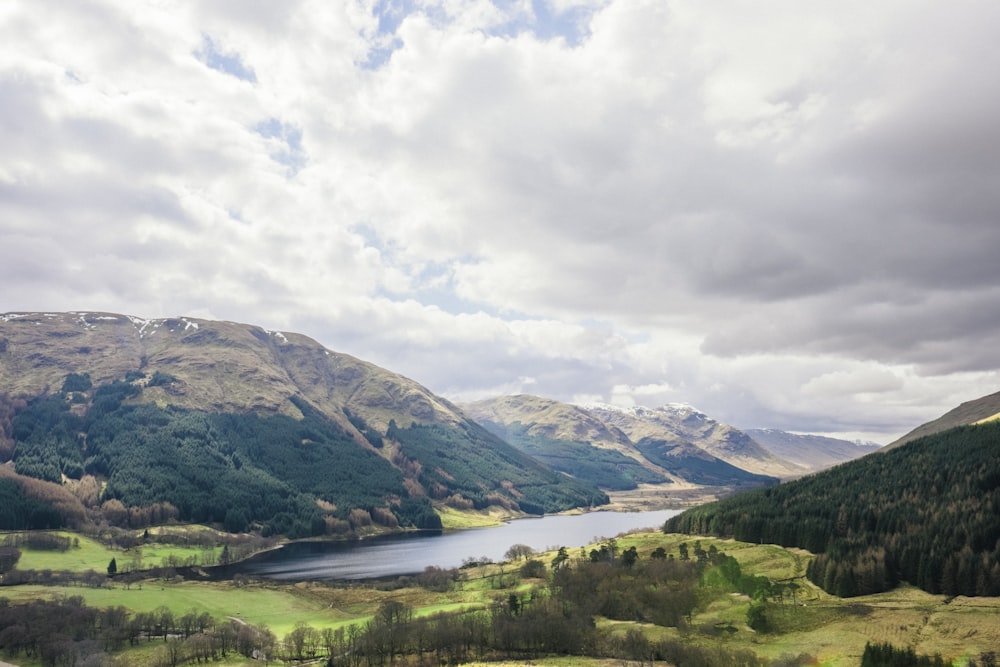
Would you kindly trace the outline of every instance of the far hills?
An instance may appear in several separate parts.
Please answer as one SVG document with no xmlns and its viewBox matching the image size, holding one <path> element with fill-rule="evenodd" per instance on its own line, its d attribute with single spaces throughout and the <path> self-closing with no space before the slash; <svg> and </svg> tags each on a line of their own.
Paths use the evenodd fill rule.
<svg viewBox="0 0 1000 667">
<path fill-rule="evenodd" d="M 684 483 L 725 487 L 742 487 L 777 483 L 777 478 L 750 470 L 779 470 L 787 475 L 803 472 L 779 460 L 741 433 L 688 408 L 622 409 L 606 405 L 577 406 L 535 396 L 519 395 L 486 400 L 463 405 L 463 411 L 492 432 L 557 470 L 611 489 L 630 489 L 641 483 Z M 740 461 L 742 468 L 727 461 L 722 456 Z"/>
<path fill-rule="evenodd" d="M 460 405 L 464 412 L 492 432 L 556 470 L 596 484 L 610 491 L 633 489 L 643 484 L 702 485 L 732 490 L 776 483 L 778 478 L 790 479 L 870 453 L 878 449 L 875 445 L 862 446 L 843 440 L 771 430 L 743 431 L 716 420 L 688 405 L 667 405 L 656 408 L 636 407 L 625 408 L 602 404 L 576 405 L 531 395 L 516 395 L 488 399 Z"/>
<path fill-rule="evenodd" d="M 749 437 L 776 456 L 811 472 L 821 470 L 880 450 L 882 446 L 872 443 L 862 443 L 824 436 L 792 433 L 775 429 L 748 429 L 744 431 Z"/>
</svg>

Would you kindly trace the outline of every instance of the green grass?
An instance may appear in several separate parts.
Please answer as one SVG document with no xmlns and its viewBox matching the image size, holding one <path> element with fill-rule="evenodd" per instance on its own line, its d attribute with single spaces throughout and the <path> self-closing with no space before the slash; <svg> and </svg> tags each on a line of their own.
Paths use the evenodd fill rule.
<svg viewBox="0 0 1000 667">
<path fill-rule="evenodd" d="M 161 654 L 165 650 L 164 643 L 160 638 L 149 641 L 142 640 L 134 646 L 128 647 L 121 653 L 115 655 L 125 662 L 115 664 L 124 664 L 130 667 L 160 667 L 166 663 L 165 657 Z M 214 667 L 260 667 L 261 662 L 248 659 L 234 652 L 230 651 L 224 659 L 220 658 L 210 663 Z M 40 663 L 25 662 L 23 655 L 19 660 L 21 665 L 35 665 Z"/>
<path fill-rule="evenodd" d="M 979 655 L 1000 645 L 1000 598 L 957 598 L 950 600 L 905 586 L 889 593 L 850 599 L 833 598 L 801 577 L 810 554 L 769 545 L 759 545 L 688 536 L 639 533 L 617 537 L 620 550 L 635 545 L 643 560 L 658 546 L 677 556 L 679 543 L 686 542 L 692 554 L 696 539 L 706 550 L 712 545 L 739 560 L 744 573 L 798 582 L 797 606 L 787 598 L 784 604 L 770 603 L 766 613 L 775 631 L 757 634 L 746 626 L 747 596 L 721 591 L 704 592 L 704 605 L 696 611 L 686 631 L 598 619 L 599 630 L 623 634 L 629 627 L 640 627 L 650 639 L 674 638 L 706 646 L 721 645 L 730 650 L 750 650 L 770 660 L 788 654 L 810 654 L 823 667 L 856 666 L 866 642 L 887 642 L 928 655 L 939 653 L 948 660 Z M 233 616 L 250 623 L 267 625 L 280 638 L 301 621 L 319 629 L 361 623 L 372 617 L 381 602 L 392 598 L 409 606 L 420 616 L 489 604 L 496 596 L 506 596 L 511 590 L 492 590 L 490 574 L 499 568 L 495 565 L 479 570 L 462 570 L 463 579 L 453 591 L 437 593 L 414 587 L 389 592 L 360 586 L 339 588 L 316 584 L 253 584 L 241 587 L 228 583 L 146 581 L 129 589 L 117 582 L 112 589 L 26 585 L 0 589 L 0 595 L 16 602 L 61 595 L 83 597 L 90 606 L 101 607 L 122 605 L 134 612 L 151 611 L 163 605 L 180 615 L 194 609 L 217 618 Z M 80 547 L 66 554 L 32 553 L 30 557 L 74 558 L 78 568 L 103 570 L 114 553 L 81 537 Z M 540 667 L 560 667 L 568 664 L 601 667 L 621 662 L 577 658 L 533 660 Z M 535 555 L 548 564 L 556 552 Z M 580 547 L 569 548 L 571 559 L 580 558 Z M 128 664 L 144 665 L 139 656 Z"/>
<path fill-rule="evenodd" d="M 686 636 L 677 630 L 642 626 L 649 637 L 662 636 L 680 638 L 706 646 L 721 644 L 731 650 L 750 650 L 763 657 L 773 659 L 786 655 L 810 654 L 824 667 L 852 667 L 857 665 L 867 642 L 887 642 L 899 647 L 912 647 L 919 654 L 940 654 L 947 660 L 958 661 L 1000 647 L 1000 598 L 957 598 L 950 600 L 905 586 L 890 592 L 844 600 L 827 594 L 802 576 L 811 554 L 800 550 L 708 538 L 677 535 L 636 534 L 617 538 L 620 547 L 636 546 L 642 558 L 658 545 L 675 554 L 679 542 L 686 542 L 693 553 L 694 542 L 698 539 L 705 550 L 711 545 L 738 559 L 744 574 L 763 575 L 775 581 L 794 579 L 801 587 L 796 595 L 797 606 L 787 596 L 784 604 L 769 603 L 767 615 L 775 631 L 757 634 L 745 625 L 749 600 L 744 596 L 730 594 L 712 595 L 710 601 L 694 615 Z M 603 620 L 598 627 L 621 633 L 635 625 Z M 727 625 L 737 629 L 733 633 L 717 630 Z"/>
<path fill-rule="evenodd" d="M 253 624 L 267 624 L 279 637 L 293 628 L 296 622 L 303 621 L 318 628 L 335 626 L 355 617 L 330 608 L 328 604 L 293 587 L 249 587 L 241 588 L 228 584 L 189 582 L 174 584 L 149 581 L 127 588 L 120 586 L 99 589 L 65 586 L 52 586 L 24 585 L 2 590 L 2 594 L 14 601 L 24 601 L 62 596 L 82 596 L 88 605 L 101 608 L 121 605 L 134 612 L 147 612 L 165 606 L 175 614 L 183 614 L 193 609 L 199 612 L 208 612 L 213 618 L 235 617 Z"/>
<path fill-rule="evenodd" d="M 73 546 L 66 552 L 35 550 L 21 547 L 22 554 L 17 564 L 17 569 L 24 570 L 44 570 L 82 572 L 91 570 L 104 573 L 112 557 L 122 557 L 122 550 L 113 550 L 90 538 L 70 533 L 56 533 L 75 540 L 78 546 Z"/>
<path fill-rule="evenodd" d="M 63 571 L 79 573 L 88 571 L 105 572 L 112 558 L 116 560 L 118 571 L 123 572 L 130 566 L 138 569 L 165 566 L 170 556 L 182 563 L 191 558 L 196 558 L 198 563 L 204 563 L 207 557 L 218 559 L 222 547 L 205 547 L 149 543 L 126 551 L 109 547 L 94 539 L 73 533 L 61 532 L 57 534 L 74 539 L 74 545 L 67 551 L 59 551 L 37 550 L 21 547 L 22 555 L 16 567 L 21 570 L 41 570 Z"/>
<path fill-rule="evenodd" d="M 515 518 L 510 514 L 498 509 L 474 511 L 476 510 L 463 511 L 445 506 L 434 508 L 442 522 L 442 527 L 446 530 L 457 530 L 471 528 L 500 526 L 508 519 Z"/>
</svg>

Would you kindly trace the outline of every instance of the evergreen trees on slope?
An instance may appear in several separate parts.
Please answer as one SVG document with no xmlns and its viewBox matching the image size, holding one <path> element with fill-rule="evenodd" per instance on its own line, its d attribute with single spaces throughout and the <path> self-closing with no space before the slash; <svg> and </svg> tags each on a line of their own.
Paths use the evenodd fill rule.
<svg viewBox="0 0 1000 667">
<path fill-rule="evenodd" d="M 589 484 L 556 473 L 471 422 L 454 424 L 422 424 L 398 429 L 392 421 L 388 434 L 393 450 L 387 449 L 381 433 L 370 428 L 359 416 L 344 412 L 372 446 L 360 444 L 340 426 L 300 397 L 290 397 L 302 418 L 297 419 L 281 414 L 215 413 L 143 402 L 143 373 L 135 374 L 94 388 L 86 375 L 70 374 L 59 393 L 42 396 L 18 406 L 2 426 L 13 442 L 12 457 L 19 479 L 47 480 L 57 489 L 64 478 L 95 476 L 107 482 L 100 499 L 133 509 L 168 503 L 182 520 L 222 524 L 227 531 L 239 532 L 253 526 L 294 538 L 343 531 L 373 522 L 392 527 L 441 528 L 441 522 L 423 488 L 436 500 L 457 499 L 479 509 L 493 504 L 536 514 L 607 503 L 607 495 Z M 12 504 L 0 513 L 0 528 L 53 527 L 74 523 L 44 502 L 38 505 Z M 11 496 L 23 481 L 0 487 L 0 496 Z"/>
<path fill-rule="evenodd" d="M 788 484 L 749 492 L 684 512 L 665 523 L 664 531 L 732 537 L 746 542 L 765 542 L 806 549 L 818 554 L 808 570 L 809 579 L 829 592 L 845 597 L 889 590 L 904 580 L 928 592 L 949 595 L 1000 595 L 1000 422 L 961 427 L 915 441 L 897 449 L 872 455 Z"/>
</svg>

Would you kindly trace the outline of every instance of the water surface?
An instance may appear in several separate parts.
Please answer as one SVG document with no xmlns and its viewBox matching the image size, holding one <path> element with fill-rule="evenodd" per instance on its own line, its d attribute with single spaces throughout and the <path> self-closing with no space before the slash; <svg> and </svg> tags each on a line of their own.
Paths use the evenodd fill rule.
<svg viewBox="0 0 1000 667">
<path fill-rule="evenodd" d="M 658 530 L 669 517 L 679 514 L 679 509 L 645 512 L 597 512 L 568 516 L 558 515 L 515 520 L 498 527 L 471 529 L 448 533 L 432 532 L 411 533 L 344 542 L 297 542 L 235 566 L 233 572 L 283 580 L 344 579 L 348 580 L 388 577 L 419 573 L 429 566 L 445 568 L 459 567 L 467 558 L 487 558 L 494 561 L 504 561 L 504 554 L 513 544 L 524 544 L 540 551 L 566 546 L 572 549 L 634 529 L 647 528 Z"/>
</svg>

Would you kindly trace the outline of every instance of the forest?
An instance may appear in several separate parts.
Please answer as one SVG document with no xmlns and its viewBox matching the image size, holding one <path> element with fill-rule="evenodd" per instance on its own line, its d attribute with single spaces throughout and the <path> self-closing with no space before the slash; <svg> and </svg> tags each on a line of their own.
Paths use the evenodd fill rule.
<svg viewBox="0 0 1000 667">
<path fill-rule="evenodd" d="M 662 483 L 667 480 L 662 475 L 647 469 L 635 460 L 615 451 L 596 447 L 587 442 L 562 440 L 530 434 L 528 427 L 518 422 L 506 426 L 486 421 L 483 426 L 530 456 L 544 463 L 554 470 L 591 483 L 601 488 L 612 490 L 631 490 L 643 483 Z"/>
<path fill-rule="evenodd" d="M 594 487 L 551 470 L 516 449 L 496 445 L 502 441 L 482 427 L 465 425 L 453 426 L 411 424 L 408 428 L 402 428 L 391 422 L 386 437 L 399 443 L 401 455 L 421 463 L 420 480 L 434 498 L 441 499 L 456 494 L 469 503 L 469 508 L 481 509 L 489 505 L 504 505 L 531 514 L 551 513 L 578 507 L 589 507 L 608 503 L 608 496 Z"/>
<path fill-rule="evenodd" d="M 904 581 L 936 595 L 1000 596 L 1000 423 L 992 423 L 960 427 L 840 465 L 836 468 L 775 487 L 753 491 L 689 510 L 665 522 L 664 531 L 734 538 L 741 541 L 800 547 L 817 554 L 807 573 L 810 580 L 836 596 L 848 597 L 890 590 Z"/>
<path fill-rule="evenodd" d="M 431 505 L 433 499 L 461 509 L 482 509 L 490 505 L 533 515 L 608 503 L 608 496 L 589 483 L 556 473 L 474 424 L 413 424 L 400 428 L 393 421 L 384 435 L 369 427 L 361 417 L 344 408 L 344 416 L 369 442 L 365 446 L 300 397 L 289 397 L 301 419 L 281 414 L 213 413 L 141 401 L 144 387 L 170 384 L 174 379 L 163 373 L 130 372 L 121 380 L 95 387 L 87 374 L 68 374 L 60 391 L 28 401 L 0 396 L 0 439 L 21 480 L 0 481 L 0 498 L 15 497 L 27 478 L 78 487 L 99 487 L 101 503 L 119 503 L 129 510 L 169 505 L 172 519 L 222 525 L 229 531 L 257 530 L 266 535 L 280 534 L 293 538 L 354 533 L 369 526 L 441 529 L 441 521 Z M 79 521 L 28 494 L 0 511 L 0 529 L 58 528 Z M 90 508 L 99 500 L 88 493 Z"/>
<path fill-rule="evenodd" d="M 86 410 L 77 410 L 91 384 L 85 376 L 70 374 L 60 393 L 39 397 L 18 410 L 9 425 L 15 445 L 11 455 L 18 475 L 59 483 L 63 476 L 77 482 L 92 478 L 108 480 L 99 501 L 134 509 L 168 504 L 174 513 L 170 518 L 201 523 L 217 523 L 234 533 L 256 526 L 265 534 L 283 534 L 293 538 L 345 532 L 371 524 L 440 528 L 440 521 L 426 498 L 408 497 L 401 472 L 379 454 L 358 445 L 337 425 L 294 396 L 291 400 L 304 416 L 298 420 L 284 415 L 218 414 L 127 401 L 141 394 L 142 387 L 129 379 L 94 388 Z M 0 479 L 0 496 L 16 499 L 0 511 L 0 529 L 58 528 L 72 522 L 48 506 L 18 492 L 21 480 Z"/>
</svg>

